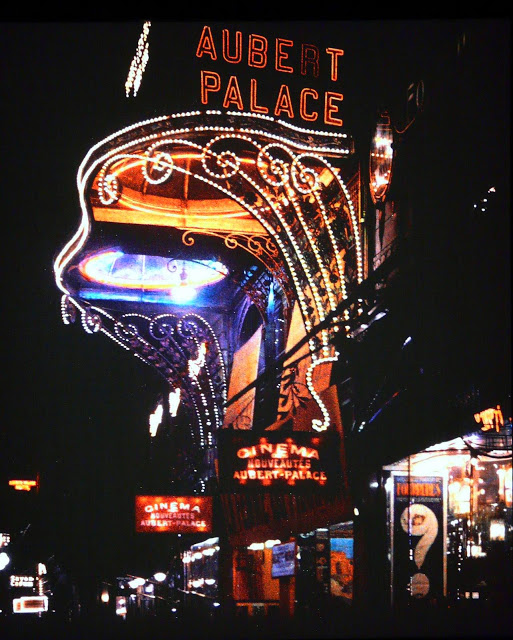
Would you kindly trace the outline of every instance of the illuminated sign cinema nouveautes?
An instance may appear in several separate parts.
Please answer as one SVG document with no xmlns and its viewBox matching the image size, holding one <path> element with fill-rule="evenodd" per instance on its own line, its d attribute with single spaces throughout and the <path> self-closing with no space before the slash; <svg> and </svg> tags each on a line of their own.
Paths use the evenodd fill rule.
<svg viewBox="0 0 513 640">
<path fill-rule="evenodd" d="M 212 527 L 212 498 L 208 496 L 146 496 L 138 495 L 135 499 L 136 532 L 201 533 L 210 532 Z"/>
<path fill-rule="evenodd" d="M 332 432 L 320 435 L 304 432 L 296 432 L 291 435 L 270 432 L 259 438 L 248 432 L 239 432 L 230 434 L 221 433 L 225 445 L 222 449 L 220 467 L 221 484 L 228 488 L 241 487 L 249 488 L 256 487 L 281 488 L 325 487 L 334 482 L 338 466 L 336 458 L 337 450 L 331 437 L 337 435 Z"/>
</svg>

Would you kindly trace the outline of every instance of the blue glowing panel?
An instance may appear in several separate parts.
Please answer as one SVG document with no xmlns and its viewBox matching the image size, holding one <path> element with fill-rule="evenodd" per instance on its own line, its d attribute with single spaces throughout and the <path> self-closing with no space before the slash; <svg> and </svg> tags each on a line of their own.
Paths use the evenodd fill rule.
<svg viewBox="0 0 513 640">
<path fill-rule="evenodd" d="M 102 286 L 93 288 L 82 288 L 81 297 L 88 299 L 105 299 L 176 304 L 187 304 L 195 299 L 199 289 L 220 281 L 227 275 L 228 270 L 222 263 L 212 260 L 179 260 L 142 254 L 126 254 L 120 251 L 108 250 L 89 256 L 80 263 L 79 270 L 84 279 Z"/>
</svg>

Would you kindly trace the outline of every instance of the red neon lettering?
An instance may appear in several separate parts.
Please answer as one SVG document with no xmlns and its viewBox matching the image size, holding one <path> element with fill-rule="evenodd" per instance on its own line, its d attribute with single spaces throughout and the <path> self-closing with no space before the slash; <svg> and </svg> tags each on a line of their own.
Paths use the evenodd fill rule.
<svg viewBox="0 0 513 640">
<path fill-rule="evenodd" d="M 223 103 L 223 108 L 228 108 L 231 103 L 235 104 L 239 110 L 244 110 L 243 103 L 237 79 L 235 76 L 230 76 L 225 96 Z"/>
<path fill-rule="evenodd" d="M 342 101 L 343 99 L 343 95 L 339 93 L 331 92 L 326 92 L 325 97 L 325 111 L 324 120 L 326 124 L 338 126 L 342 126 L 343 120 L 335 117 L 335 114 L 338 113 L 339 106 L 332 103 L 337 100 Z"/>
<path fill-rule="evenodd" d="M 337 81 L 338 77 L 338 58 L 344 55 L 344 51 L 340 49 L 332 48 L 327 48 L 326 51 L 329 56 L 331 56 L 331 81 Z"/>
<path fill-rule="evenodd" d="M 257 79 L 251 79 L 250 84 L 250 111 L 257 113 L 267 114 L 269 111 L 268 107 L 257 105 Z"/>
<path fill-rule="evenodd" d="M 249 39 L 248 62 L 249 67 L 264 68 L 267 63 L 267 51 L 268 45 L 267 40 L 265 37 L 253 34 L 250 34 Z"/>
<path fill-rule="evenodd" d="M 283 112 L 287 113 L 290 118 L 294 118 L 294 113 L 293 109 L 289 90 L 287 85 L 281 85 L 275 107 L 274 114 L 275 116 L 279 116 Z"/>
<path fill-rule="evenodd" d="M 306 75 L 308 67 L 312 67 L 312 74 L 315 78 L 319 76 L 319 50 L 317 46 L 309 44 L 302 44 L 301 58 L 301 62 L 300 71 L 302 75 Z"/>
<path fill-rule="evenodd" d="M 221 84 L 221 80 L 219 74 L 215 72 L 201 70 L 201 100 L 202 104 L 208 104 L 208 92 L 216 92 L 220 90 Z"/>
<path fill-rule="evenodd" d="M 283 65 L 283 61 L 289 58 L 289 53 L 284 51 L 282 47 L 292 47 L 294 41 L 278 38 L 276 40 L 276 57 L 275 66 L 276 70 L 289 73 L 293 73 L 293 67 Z"/>
<path fill-rule="evenodd" d="M 217 55 L 210 27 L 204 26 L 201 34 L 196 53 L 196 57 L 201 57 L 205 54 L 211 57 L 212 60 L 217 60 Z"/>
<path fill-rule="evenodd" d="M 240 63 L 242 59 L 242 32 L 236 30 L 235 37 L 235 52 L 232 54 L 230 54 L 229 47 L 229 29 L 223 29 L 222 34 L 223 38 L 222 41 L 223 53 L 223 57 L 226 62 L 235 63 Z"/>
</svg>

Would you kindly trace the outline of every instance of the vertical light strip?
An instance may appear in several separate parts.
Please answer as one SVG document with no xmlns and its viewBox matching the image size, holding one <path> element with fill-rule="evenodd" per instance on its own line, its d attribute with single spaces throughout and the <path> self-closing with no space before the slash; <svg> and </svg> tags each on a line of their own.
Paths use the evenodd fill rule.
<svg viewBox="0 0 513 640">
<path fill-rule="evenodd" d="M 147 21 L 143 24 L 143 29 L 139 39 L 136 51 L 130 67 L 127 79 L 125 83 L 125 90 L 127 99 L 132 91 L 134 96 L 136 96 L 141 85 L 142 77 L 149 59 L 149 46 L 148 39 L 151 22 Z"/>
</svg>

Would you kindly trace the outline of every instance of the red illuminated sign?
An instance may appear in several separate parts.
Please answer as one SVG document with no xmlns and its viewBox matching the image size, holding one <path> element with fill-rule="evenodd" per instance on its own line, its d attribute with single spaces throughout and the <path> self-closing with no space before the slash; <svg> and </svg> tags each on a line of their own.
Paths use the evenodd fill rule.
<svg viewBox="0 0 513 640">
<path fill-rule="evenodd" d="M 199 533 L 211 532 L 212 526 L 212 498 L 208 496 L 136 496 L 135 503 L 136 532 Z"/>
<path fill-rule="evenodd" d="M 340 75 L 340 62 L 344 54 L 342 49 L 330 47 L 320 48 L 314 44 L 296 43 L 292 40 L 278 37 L 270 38 L 253 33 L 243 36 L 242 32 L 225 29 L 216 34 L 207 24 L 202 30 L 196 50 L 196 57 L 206 62 L 216 62 L 245 65 L 256 70 L 266 69 L 290 75 L 310 76 L 311 82 L 316 80 L 324 69 L 331 82 L 338 82 Z M 282 82 L 266 100 L 262 98 L 263 91 L 256 78 L 250 78 L 249 87 L 235 75 L 230 75 L 226 81 L 217 71 L 201 70 L 201 104 L 212 106 L 211 99 L 215 96 L 225 109 L 233 109 L 279 117 L 285 116 L 292 119 L 298 116 L 304 121 L 311 122 L 322 119 L 324 124 L 340 127 L 344 124 L 339 112 L 343 97 L 341 92 L 305 87 L 298 92 Z"/>
<path fill-rule="evenodd" d="M 264 437 L 256 438 L 250 433 L 240 431 L 232 432 L 221 433 L 220 474 L 221 485 L 226 489 L 234 489 L 238 487 L 298 488 L 314 487 L 319 488 L 333 486 L 340 470 L 339 449 L 340 444 L 337 440 L 335 433 L 313 435 L 306 432 L 294 432 L 290 434 L 281 434 L 269 431 Z"/>
</svg>

